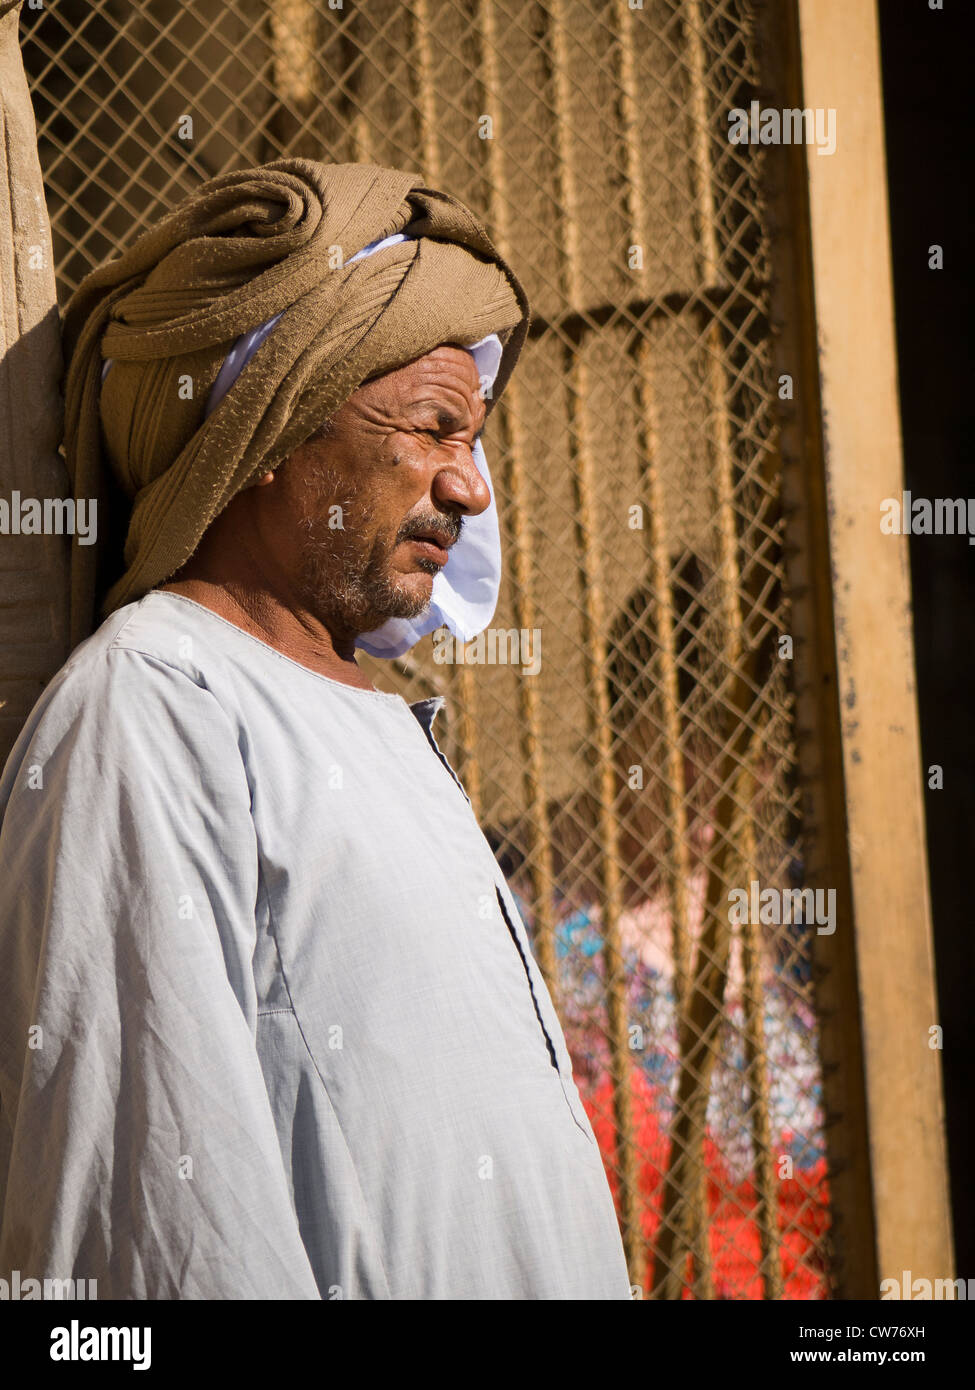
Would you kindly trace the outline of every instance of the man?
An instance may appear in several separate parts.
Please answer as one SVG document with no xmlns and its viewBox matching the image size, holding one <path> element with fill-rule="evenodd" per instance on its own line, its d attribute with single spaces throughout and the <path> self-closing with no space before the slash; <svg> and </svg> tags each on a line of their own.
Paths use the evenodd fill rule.
<svg viewBox="0 0 975 1390">
<path fill-rule="evenodd" d="M 375 689 L 355 661 L 355 648 L 396 656 L 443 621 L 467 638 L 491 621 L 500 573 L 496 515 L 479 433 L 524 341 L 529 315 L 523 291 L 466 207 L 394 170 L 288 160 L 214 179 L 81 287 L 67 308 L 66 452 L 77 496 L 96 495 L 126 539 L 105 536 L 99 570 L 75 550 L 73 630 L 84 635 L 97 596 L 107 617 L 53 680 L 28 721 L 0 783 L 0 871 L 7 893 L 0 915 L 0 1179 L 5 1187 L 0 1264 L 25 1276 L 96 1279 L 99 1298 L 629 1298 L 628 1279 L 611 1194 L 554 1011 L 506 882 L 432 731 L 442 697 L 413 704 Z"/>
</svg>

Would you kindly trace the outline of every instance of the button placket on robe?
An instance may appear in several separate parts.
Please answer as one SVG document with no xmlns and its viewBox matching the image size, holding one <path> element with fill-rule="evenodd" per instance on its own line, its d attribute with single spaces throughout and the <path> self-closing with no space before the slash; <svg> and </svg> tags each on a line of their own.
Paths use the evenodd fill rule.
<svg viewBox="0 0 975 1390">
<path fill-rule="evenodd" d="M 564 1042 L 561 1027 L 548 990 L 534 956 L 523 920 L 506 879 L 488 844 L 491 857 L 496 889 L 509 932 L 514 934 L 514 943 L 522 960 L 540 1027 L 553 1057 L 565 1098 L 574 1119 L 589 1141 L 595 1145 L 594 1136 L 575 1084 L 571 1060 Z M 433 721 L 446 702 L 444 695 L 436 695 L 410 705 L 437 756 L 463 794 L 473 816 L 473 808 L 460 780 L 437 743 L 433 730 Z"/>
</svg>

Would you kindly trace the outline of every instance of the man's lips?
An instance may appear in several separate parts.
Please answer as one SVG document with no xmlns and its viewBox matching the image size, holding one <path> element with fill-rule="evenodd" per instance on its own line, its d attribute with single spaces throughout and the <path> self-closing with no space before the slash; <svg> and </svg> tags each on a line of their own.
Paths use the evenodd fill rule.
<svg viewBox="0 0 975 1390">
<path fill-rule="evenodd" d="M 433 539 L 424 537 L 409 538 L 408 543 L 413 546 L 422 554 L 442 565 L 446 564 L 448 556 L 446 547 Z"/>
<path fill-rule="evenodd" d="M 447 551 L 457 540 L 458 536 L 447 533 L 439 527 L 431 526 L 429 530 L 417 533 L 406 538 L 406 543 L 415 547 L 421 554 L 442 566 L 446 564 L 448 557 Z"/>
</svg>

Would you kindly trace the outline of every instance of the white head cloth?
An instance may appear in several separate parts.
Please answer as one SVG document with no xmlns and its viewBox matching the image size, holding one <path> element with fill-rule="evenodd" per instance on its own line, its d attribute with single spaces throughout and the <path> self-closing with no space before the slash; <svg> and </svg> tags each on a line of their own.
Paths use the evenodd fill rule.
<svg viewBox="0 0 975 1390">
<path fill-rule="evenodd" d="M 499 525 L 494 490 L 481 440 L 473 444 L 473 459 L 490 492 L 490 504 L 482 514 L 464 517 L 459 540 L 449 549 L 447 562 L 434 577 L 430 605 L 418 619 L 391 618 L 378 629 L 358 636 L 356 645 L 375 657 L 394 658 L 404 654 L 426 635 L 444 624 L 455 637 L 467 642 L 487 627 L 495 613 L 501 581 L 501 555 Z M 212 387 L 205 410 L 205 418 L 211 414 L 278 321 L 281 313 L 239 338 L 229 352 Z M 495 381 L 502 357 L 502 344 L 495 333 L 465 348 L 474 358 L 482 391 L 489 391 Z M 350 264 L 386 247 L 410 239 L 400 232 L 366 246 L 345 264 Z M 102 369 L 103 382 L 112 363 L 108 358 Z"/>
</svg>

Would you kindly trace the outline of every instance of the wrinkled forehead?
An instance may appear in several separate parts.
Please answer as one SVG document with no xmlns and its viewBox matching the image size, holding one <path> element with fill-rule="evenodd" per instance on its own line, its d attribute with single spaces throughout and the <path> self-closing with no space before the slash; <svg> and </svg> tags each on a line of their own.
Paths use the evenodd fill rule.
<svg viewBox="0 0 975 1390">
<path fill-rule="evenodd" d="M 481 398 L 488 398 L 501 362 L 502 346 L 496 335 L 490 335 L 490 338 L 469 346 L 455 343 L 443 343 L 403 365 L 369 379 L 363 386 L 381 381 L 410 392 L 418 385 L 439 385 Z"/>
</svg>

